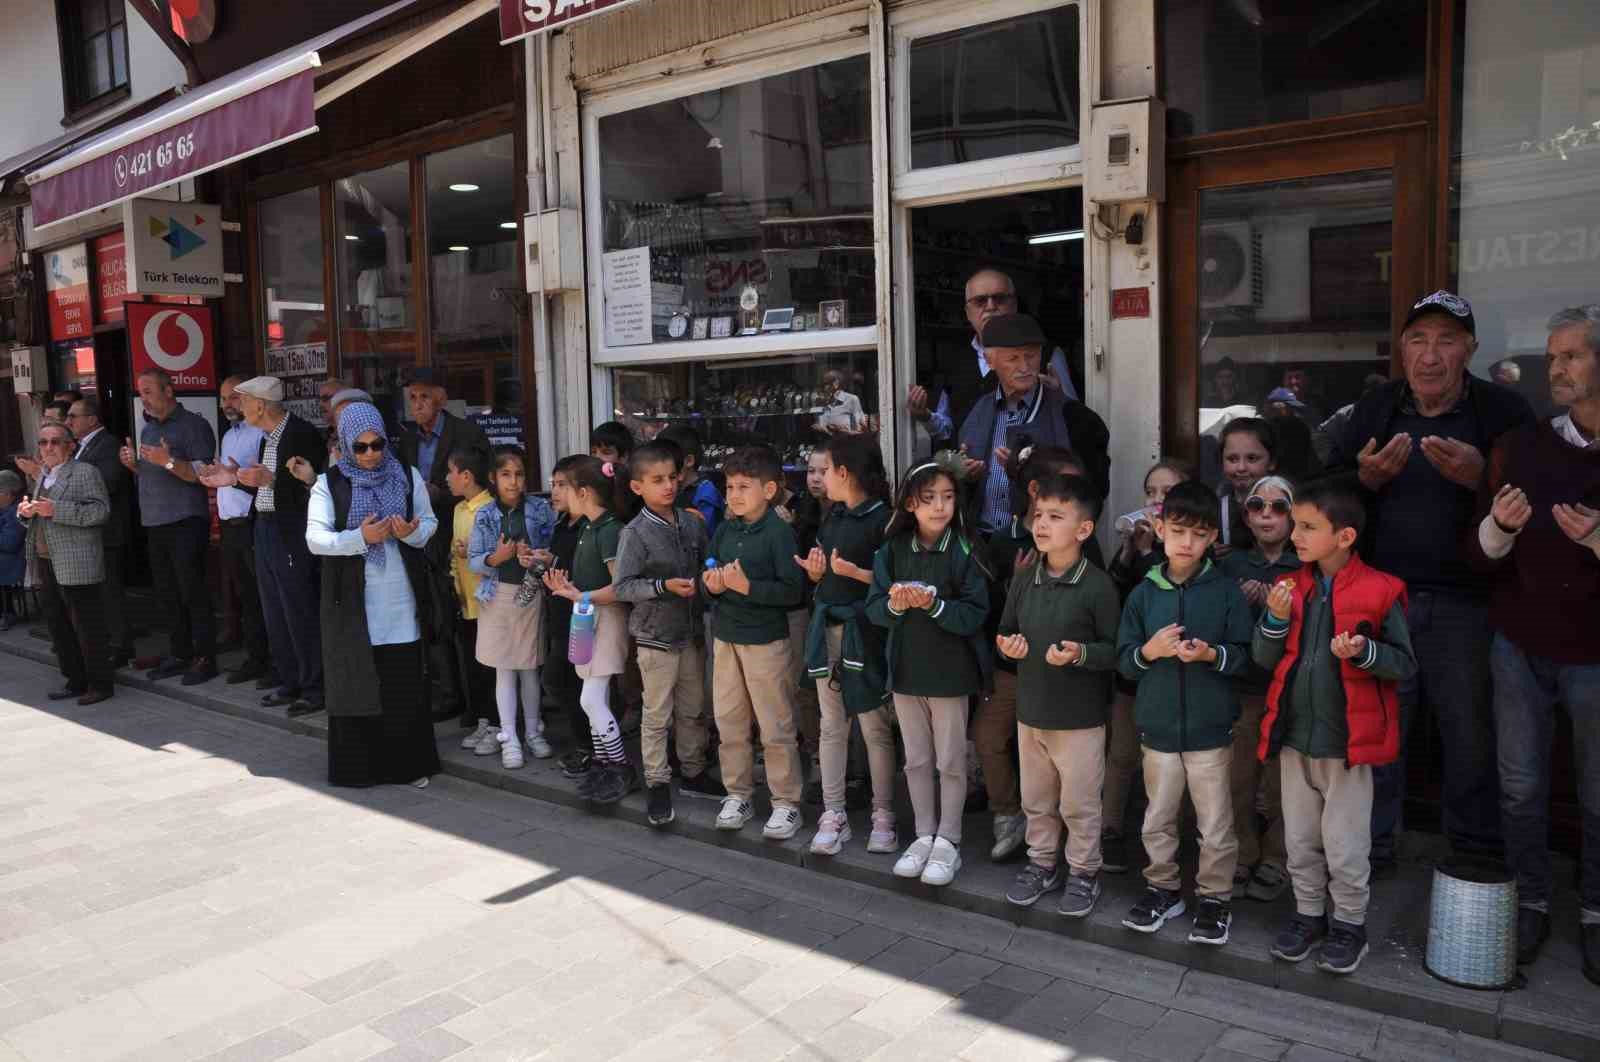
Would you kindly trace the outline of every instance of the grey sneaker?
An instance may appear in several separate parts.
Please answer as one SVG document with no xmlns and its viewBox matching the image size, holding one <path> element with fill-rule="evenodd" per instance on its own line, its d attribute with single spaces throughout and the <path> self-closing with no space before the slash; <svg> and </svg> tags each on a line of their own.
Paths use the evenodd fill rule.
<svg viewBox="0 0 1600 1062">
<path fill-rule="evenodd" d="M 1091 913 L 1101 892 L 1101 883 L 1099 874 L 1087 875 L 1069 874 L 1057 912 L 1065 917 L 1082 918 Z"/>
<path fill-rule="evenodd" d="M 1030 861 L 1019 872 L 1006 893 L 1006 902 L 1023 907 L 1029 907 L 1036 903 L 1043 895 L 1061 886 L 1062 875 L 1059 866 L 1047 868 Z"/>
<path fill-rule="evenodd" d="M 1021 813 L 1014 815 L 995 815 L 994 820 L 994 843 L 990 852 L 991 861 L 999 862 L 1011 857 L 1024 846 L 1026 819 Z"/>
</svg>

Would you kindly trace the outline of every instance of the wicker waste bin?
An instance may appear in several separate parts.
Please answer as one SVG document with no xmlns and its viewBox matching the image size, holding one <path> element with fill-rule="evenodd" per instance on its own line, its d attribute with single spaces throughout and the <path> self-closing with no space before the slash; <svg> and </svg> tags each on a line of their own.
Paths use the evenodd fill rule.
<svg viewBox="0 0 1600 1062">
<path fill-rule="evenodd" d="M 1517 890 L 1514 876 L 1505 865 L 1486 861 L 1456 860 L 1437 866 L 1433 877 L 1425 965 L 1429 973 L 1453 985 L 1476 989 L 1500 989 L 1511 985 L 1517 976 L 1516 955 Z"/>
</svg>

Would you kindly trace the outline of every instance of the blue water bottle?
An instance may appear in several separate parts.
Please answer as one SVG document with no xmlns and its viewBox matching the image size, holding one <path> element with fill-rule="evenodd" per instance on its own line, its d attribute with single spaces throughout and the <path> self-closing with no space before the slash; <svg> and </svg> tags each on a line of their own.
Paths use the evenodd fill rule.
<svg viewBox="0 0 1600 1062">
<path fill-rule="evenodd" d="M 574 608 L 570 624 L 568 648 L 569 662 L 576 666 L 588 665 L 592 661 L 597 616 L 588 592 L 582 594 Z"/>
</svg>

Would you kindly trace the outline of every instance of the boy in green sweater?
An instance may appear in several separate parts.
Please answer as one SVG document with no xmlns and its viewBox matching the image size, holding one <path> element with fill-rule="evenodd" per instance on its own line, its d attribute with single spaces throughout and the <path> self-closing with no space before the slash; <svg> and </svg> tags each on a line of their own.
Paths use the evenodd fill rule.
<svg viewBox="0 0 1600 1062">
<path fill-rule="evenodd" d="M 713 602 L 714 655 L 713 674 L 714 715 L 720 741 L 719 760 L 727 793 L 716 821 L 718 829 L 739 830 L 752 818 L 753 770 L 752 726 L 759 723 L 772 811 L 762 833 L 770 840 L 790 839 L 800 828 L 803 775 L 796 742 L 794 698 L 796 666 L 789 637 L 788 611 L 803 599 L 805 572 L 793 562 L 798 547 L 791 527 L 772 508 L 783 475 L 782 462 L 770 448 L 754 445 L 735 452 L 724 464 L 726 517 L 717 528 L 702 581 Z"/>
<path fill-rule="evenodd" d="M 1057 857 L 1064 820 L 1068 828 L 1066 856 L 1069 874 L 1058 912 L 1069 917 L 1087 917 L 1101 892 L 1101 795 L 1105 766 L 1106 721 L 1119 620 L 1119 592 L 1109 576 L 1084 556 L 1084 543 L 1092 536 L 1100 507 L 1098 491 L 1081 476 L 1052 475 L 1040 480 L 1033 504 L 1032 536 L 1039 558 L 1013 577 L 995 642 L 1001 654 L 1018 662 L 1016 728 L 1019 751 L 1021 803 L 1025 816 L 1029 860 L 1005 895 L 1010 903 L 1029 907 L 1062 883 Z"/>
<path fill-rule="evenodd" d="M 1234 680 L 1249 662 L 1252 619 L 1249 603 L 1237 584 L 1210 561 L 1206 553 L 1218 536 L 1222 513 L 1217 495 L 1197 480 L 1173 486 L 1153 526 L 1164 547 L 1167 563 L 1151 569 L 1130 595 L 1123 610 L 1118 640 L 1120 673 L 1139 684 L 1134 717 L 1141 736 L 1143 774 L 1149 803 L 1141 834 L 1150 862 L 1145 871 L 1148 889 L 1123 920 L 1124 927 L 1151 934 L 1185 910 L 1177 861 L 1179 817 L 1185 793 L 1192 799 L 1201 836 L 1196 886 L 1197 905 L 1189 941 L 1218 947 L 1227 943 L 1231 921 L 1230 902 L 1237 857 L 1230 790 L 1232 731 L 1240 710 Z"/>
</svg>

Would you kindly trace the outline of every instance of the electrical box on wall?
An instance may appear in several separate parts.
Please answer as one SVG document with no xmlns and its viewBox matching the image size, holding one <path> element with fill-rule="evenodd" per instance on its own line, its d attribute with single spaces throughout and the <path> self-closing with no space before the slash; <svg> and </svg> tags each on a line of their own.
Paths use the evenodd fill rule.
<svg viewBox="0 0 1600 1062">
<path fill-rule="evenodd" d="M 29 346 L 27 347 L 11 347 L 10 352 L 10 363 L 14 392 L 19 396 L 31 392 L 48 390 L 48 366 L 45 349 L 41 346 Z"/>
<path fill-rule="evenodd" d="M 526 286 L 529 293 L 553 293 L 582 290 L 582 240 L 577 209 L 555 208 L 536 214 L 525 215 L 523 223 L 523 237 L 526 268 Z"/>
<path fill-rule="evenodd" d="M 1165 197 L 1165 106 L 1160 100 L 1146 98 L 1098 105 L 1091 109 L 1089 141 L 1085 151 L 1087 171 L 1085 193 L 1090 202 L 1107 204 L 1147 200 L 1163 201 Z"/>
</svg>

